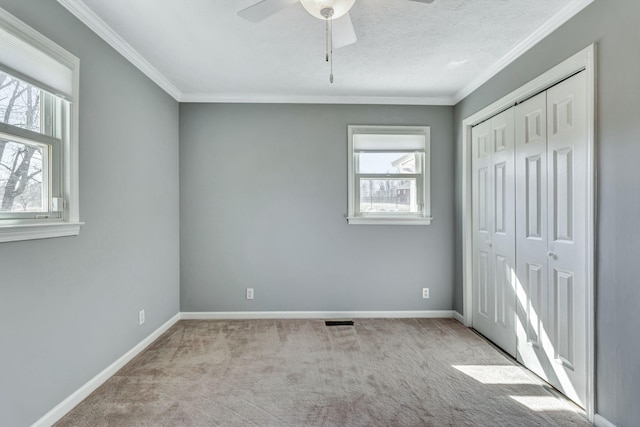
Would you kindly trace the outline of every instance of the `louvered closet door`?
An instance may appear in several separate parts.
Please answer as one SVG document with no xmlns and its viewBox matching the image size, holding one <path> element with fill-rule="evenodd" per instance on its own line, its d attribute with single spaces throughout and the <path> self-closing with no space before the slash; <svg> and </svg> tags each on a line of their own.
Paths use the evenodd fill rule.
<svg viewBox="0 0 640 427">
<path fill-rule="evenodd" d="M 587 244 L 586 240 L 587 212 L 586 186 L 587 175 L 586 78 L 581 73 L 551 88 L 547 91 L 517 106 L 515 111 L 516 131 L 516 245 L 517 338 L 517 359 L 581 406 L 586 402 L 586 280 Z"/>
<path fill-rule="evenodd" d="M 515 251 L 514 136 L 514 109 L 512 108 L 473 128 L 472 133 L 473 204 L 474 260 L 473 327 L 514 357 L 516 353 L 514 270 L 515 266 Z"/>
</svg>

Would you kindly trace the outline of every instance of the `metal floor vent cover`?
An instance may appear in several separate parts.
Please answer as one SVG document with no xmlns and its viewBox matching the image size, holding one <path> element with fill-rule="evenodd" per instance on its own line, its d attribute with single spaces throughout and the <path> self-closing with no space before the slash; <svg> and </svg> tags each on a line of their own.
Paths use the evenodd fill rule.
<svg viewBox="0 0 640 427">
<path fill-rule="evenodd" d="M 328 326 L 353 326 L 354 324 L 355 323 L 351 320 L 335 320 L 331 321 L 325 321 L 325 325 Z"/>
</svg>

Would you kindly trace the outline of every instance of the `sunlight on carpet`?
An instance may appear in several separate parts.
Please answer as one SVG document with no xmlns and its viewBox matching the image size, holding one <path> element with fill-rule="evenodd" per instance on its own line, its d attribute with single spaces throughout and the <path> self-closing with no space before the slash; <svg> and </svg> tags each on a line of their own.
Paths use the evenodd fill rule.
<svg viewBox="0 0 640 427">
<path fill-rule="evenodd" d="M 508 365 L 451 365 L 456 369 L 460 371 L 483 384 L 527 384 L 538 385 L 542 382 L 534 378 L 525 371 L 520 366 Z"/>
<path fill-rule="evenodd" d="M 554 396 L 509 396 L 510 398 L 532 410 L 537 412 L 546 411 L 568 411 L 575 412 L 575 410 L 566 402 Z"/>
<path fill-rule="evenodd" d="M 589 426 L 586 417 L 568 409 L 563 400 L 553 395 L 522 368 L 482 338 L 453 319 L 358 319 L 354 326 L 326 326 L 323 320 L 184 320 L 179 322 L 82 402 L 58 423 L 57 427 L 168 426 L 364 426 L 474 426 Z"/>
</svg>

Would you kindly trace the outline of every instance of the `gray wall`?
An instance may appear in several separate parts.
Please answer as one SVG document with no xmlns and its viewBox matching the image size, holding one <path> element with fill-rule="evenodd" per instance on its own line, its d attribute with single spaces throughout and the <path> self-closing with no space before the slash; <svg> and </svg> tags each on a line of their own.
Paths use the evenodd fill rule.
<svg viewBox="0 0 640 427">
<path fill-rule="evenodd" d="M 637 269 L 640 240 L 637 223 L 640 213 L 640 169 L 637 164 L 640 157 L 640 36 L 640 2 L 636 0 L 596 1 L 595 2 L 457 105 L 455 109 L 456 137 L 456 275 L 455 308 L 462 313 L 461 202 L 461 121 L 482 108 L 522 85 L 593 42 L 598 43 L 598 104 L 597 108 L 598 122 L 598 190 L 596 315 L 597 399 L 597 412 L 618 426 L 636 426 L 640 419 L 640 364 L 638 357 L 640 353 L 640 312 L 637 307 L 640 300 L 640 281 Z"/>
<path fill-rule="evenodd" d="M 640 156 L 640 60 L 636 52 L 640 43 L 640 3 L 635 0 L 597 1 L 455 107 L 340 106 L 310 105 L 208 105 L 178 104 L 52 0 L 0 0 L 1 6 L 81 58 L 81 219 L 87 223 L 78 237 L 0 244 L 0 425 L 20 426 L 32 423 L 176 313 L 180 294 L 183 311 L 272 310 L 409 310 L 462 309 L 461 258 L 461 178 L 460 121 L 591 43 L 598 42 L 599 192 L 597 305 L 598 412 L 619 426 L 632 426 L 640 417 L 640 372 L 638 339 L 640 288 L 634 268 L 640 245 L 635 223 L 640 215 L 640 169 L 635 164 Z M 432 203 L 435 220 L 431 226 L 347 226 L 346 221 L 346 124 L 426 124 L 432 127 Z M 137 327 L 137 311 L 147 310 L 147 324 Z M 255 287 L 256 300 L 244 300 L 245 287 Z M 431 300 L 420 299 L 420 288 L 431 287 Z M 180 157 L 180 226 L 178 209 L 178 153 Z"/>
<path fill-rule="evenodd" d="M 452 107 L 319 105 L 244 105 L 180 104 L 181 283 L 181 307 L 183 311 L 241 311 L 410 310 L 451 310 L 453 301 L 453 182 Z M 435 219 L 431 226 L 381 226 L 347 225 L 347 124 L 431 125 L 432 213 Z M 255 288 L 255 300 L 244 299 L 247 286 Z M 423 301 L 421 294 L 422 287 L 431 288 L 431 298 Z"/>
<path fill-rule="evenodd" d="M 178 108 L 178 104 L 53 0 L 1 0 L 1 6 L 81 59 L 80 113 L 80 216 L 84 222 L 80 236 L 0 244 L 0 425 L 13 427 L 30 425 L 179 311 Z M 137 312 L 146 308 L 147 320 L 145 326 L 137 327 Z"/>
</svg>

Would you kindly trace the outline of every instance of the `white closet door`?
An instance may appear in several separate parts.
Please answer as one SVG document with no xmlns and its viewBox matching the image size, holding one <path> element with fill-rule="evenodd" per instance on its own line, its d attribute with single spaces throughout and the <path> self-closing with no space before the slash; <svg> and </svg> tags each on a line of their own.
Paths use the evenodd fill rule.
<svg viewBox="0 0 640 427">
<path fill-rule="evenodd" d="M 586 399 L 586 328 L 587 322 L 586 309 L 587 215 L 587 138 L 586 77 L 583 72 L 547 90 L 547 114 L 548 224 L 548 250 L 549 318 L 547 332 L 549 336 L 547 352 L 550 361 L 549 382 L 574 401 L 584 406 Z"/>
<path fill-rule="evenodd" d="M 587 140 L 586 79 L 583 72 L 516 106 L 516 192 L 518 196 L 516 207 L 516 259 L 517 324 L 517 360 L 583 407 L 586 400 L 586 272 L 587 252 L 586 230 L 587 224 Z"/>
<path fill-rule="evenodd" d="M 482 333 L 490 335 L 492 328 L 491 316 L 493 309 L 491 305 L 490 288 L 494 275 L 491 263 L 491 222 L 492 188 L 491 164 L 490 121 L 486 121 L 472 128 L 472 169 L 473 177 L 472 181 L 473 229 L 473 327 Z"/>
<path fill-rule="evenodd" d="M 516 353 L 515 308 L 515 207 L 514 158 L 514 112 L 512 108 L 475 127 L 472 131 L 473 147 L 473 163 L 474 249 L 474 294 L 473 327 L 514 357 Z"/>
<path fill-rule="evenodd" d="M 547 317 L 547 231 L 547 137 L 546 92 L 538 95 L 517 106 L 515 110 L 516 146 L 516 192 L 518 196 L 516 207 L 516 240 L 517 256 L 516 267 L 517 277 L 516 281 L 517 305 L 517 360 L 538 375 L 546 380 L 549 362 L 546 352 L 548 337 L 544 321 Z"/>
</svg>

